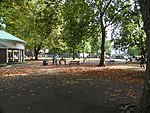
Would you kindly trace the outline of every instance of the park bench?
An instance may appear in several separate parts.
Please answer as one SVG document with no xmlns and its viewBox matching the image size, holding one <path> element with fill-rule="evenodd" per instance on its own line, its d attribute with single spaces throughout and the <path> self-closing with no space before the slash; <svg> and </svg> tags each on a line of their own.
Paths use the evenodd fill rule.
<svg viewBox="0 0 150 113">
<path fill-rule="evenodd" d="M 60 65 L 62 61 L 63 61 L 66 66 L 66 59 L 60 59 L 59 62 Z"/>
<path fill-rule="evenodd" d="M 79 66 L 80 62 L 80 61 L 72 60 L 72 62 L 71 60 L 69 64 L 71 65 L 72 64 L 78 64 Z"/>
</svg>

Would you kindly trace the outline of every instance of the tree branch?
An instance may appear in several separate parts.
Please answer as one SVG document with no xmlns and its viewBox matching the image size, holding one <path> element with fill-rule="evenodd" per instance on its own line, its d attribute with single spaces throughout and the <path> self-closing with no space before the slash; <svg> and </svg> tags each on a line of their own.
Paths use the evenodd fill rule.
<svg viewBox="0 0 150 113">
<path fill-rule="evenodd" d="M 116 12 L 113 17 L 110 21 L 108 25 L 104 26 L 107 27 L 111 25 L 115 22 L 117 18 L 116 19 L 116 14 L 117 16 L 120 11 L 125 9 L 129 7 L 133 4 L 136 2 L 133 3 L 129 5 L 127 5 L 123 7 Z"/>
<path fill-rule="evenodd" d="M 111 3 L 113 1 L 111 0 L 108 2 L 109 3 L 104 6 L 104 10 L 103 10 L 102 14 L 104 14 Z"/>
</svg>

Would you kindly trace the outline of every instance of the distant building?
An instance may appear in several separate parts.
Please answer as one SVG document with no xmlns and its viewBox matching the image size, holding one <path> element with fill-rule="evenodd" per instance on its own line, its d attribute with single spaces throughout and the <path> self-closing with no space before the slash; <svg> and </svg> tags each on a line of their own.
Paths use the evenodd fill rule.
<svg viewBox="0 0 150 113">
<path fill-rule="evenodd" d="M 127 49 L 125 50 L 123 50 L 120 48 L 117 49 L 113 48 L 111 54 L 111 55 L 118 54 L 127 54 Z"/>
<path fill-rule="evenodd" d="M 24 62 L 24 54 L 25 44 L 27 44 L 26 42 L 8 33 L 3 30 L 0 30 L 0 64 L 4 63 L 15 62 Z"/>
</svg>

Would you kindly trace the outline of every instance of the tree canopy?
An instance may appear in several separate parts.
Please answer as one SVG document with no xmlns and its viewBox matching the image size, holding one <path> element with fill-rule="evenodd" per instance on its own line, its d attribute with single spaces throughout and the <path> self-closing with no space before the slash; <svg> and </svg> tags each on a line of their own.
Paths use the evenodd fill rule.
<svg viewBox="0 0 150 113">
<path fill-rule="evenodd" d="M 99 54 L 100 58 L 99 66 L 105 66 L 104 60 L 105 53 L 111 53 L 107 51 L 110 46 L 110 41 L 107 41 L 108 35 L 107 36 L 108 28 L 109 27 L 113 28 L 108 32 L 112 32 L 112 41 L 115 45 L 114 47 L 130 48 L 135 46 L 139 48 L 142 52 L 145 51 L 145 44 L 144 46 L 145 39 L 145 35 L 142 29 L 142 24 L 141 17 L 138 6 L 136 2 L 132 2 L 129 0 L 107 0 L 109 1 L 101 0 L 92 0 L 94 1 L 88 0 L 83 1 L 75 0 L 55 0 L 51 1 L 47 0 L 33 0 L 19 1 L 15 0 L 13 1 L 4 1 L 0 3 L 0 17 L 4 18 L 4 22 L 7 26 L 5 30 L 23 39 L 28 42 L 28 44 L 25 49 L 33 51 L 37 60 L 38 58 L 39 50 L 44 49 L 48 49 L 54 53 L 59 52 L 66 51 L 74 53 L 74 55 L 79 52 L 86 52 Z"/>
</svg>

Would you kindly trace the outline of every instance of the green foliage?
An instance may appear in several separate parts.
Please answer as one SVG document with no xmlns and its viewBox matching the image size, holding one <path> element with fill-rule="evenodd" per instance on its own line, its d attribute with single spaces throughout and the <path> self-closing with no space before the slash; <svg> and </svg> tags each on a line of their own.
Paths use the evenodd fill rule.
<svg viewBox="0 0 150 113">
<path fill-rule="evenodd" d="M 105 47 L 106 49 L 106 54 L 110 55 L 111 53 L 112 46 L 111 45 L 111 41 L 107 40 L 106 43 Z"/>
<path fill-rule="evenodd" d="M 98 24 L 99 24 L 100 28 L 99 26 L 99 32 L 101 32 L 101 45 L 100 49 L 101 51 L 100 55 L 101 54 L 99 66 L 103 66 L 105 65 L 104 62 L 105 61 L 104 58 L 106 50 L 105 46 L 106 40 L 107 27 L 110 26 L 115 29 L 116 29 L 116 26 L 120 26 L 119 25 L 121 21 L 121 20 L 120 16 L 124 13 L 121 13 L 125 10 L 129 10 L 128 9 L 130 2 L 130 0 L 94 0 L 90 1 L 92 0 L 87 0 L 89 4 L 89 5 L 93 10 L 95 13 L 95 18 L 94 22 Z"/>
<path fill-rule="evenodd" d="M 62 13 L 64 17 L 63 19 L 64 21 L 63 26 L 63 30 L 62 35 L 63 33 L 63 38 L 62 38 L 65 43 L 66 41 L 66 45 L 74 51 L 78 48 L 79 44 L 83 43 L 82 42 L 82 40 L 86 40 L 84 39 L 88 37 L 86 36 L 89 28 L 89 25 L 91 20 L 92 10 L 91 12 L 88 6 L 85 2 L 81 1 L 67 0 L 66 0 L 63 7 L 63 11 Z"/>
<path fill-rule="evenodd" d="M 139 14 L 139 10 L 135 3 L 131 4 L 130 0 L 85 0 L 86 1 L 80 0 L 29 0 L 24 1 L 20 0 L 15 0 L 11 1 L 6 1 L 0 2 L 0 17 L 4 17 L 4 23 L 7 25 L 6 30 L 16 36 L 23 39 L 28 42 L 26 49 L 34 50 L 38 54 L 39 49 L 50 49 L 53 53 L 72 52 L 87 52 L 96 53 L 104 51 L 109 54 L 110 53 L 111 45 L 109 41 L 105 40 L 107 32 L 107 27 L 110 26 L 114 29 L 113 35 L 113 40 L 115 43 L 115 47 L 125 47 L 123 48 L 134 47 L 136 44 L 142 51 L 145 46 L 145 35 L 143 30 L 141 30 L 142 26 L 141 15 Z M 104 45 L 103 50 L 101 49 Z"/>
<path fill-rule="evenodd" d="M 135 46 L 134 47 L 130 47 L 128 50 L 128 54 L 132 56 L 141 55 L 141 49 L 140 51 L 139 47 Z"/>
<path fill-rule="evenodd" d="M 135 45 L 138 47 L 142 54 L 142 51 L 146 52 L 145 51 L 145 41 L 146 37 L 145 33 L 142 29 L 143 25 L 141 15 L 139 9 L 139 8 L 136 2 L 132 4 L 130 8 L 129 6 L 126 11 L 125 9 L 122 13 L 122 16 L 120 16 L 121 20 L 122 20 L 118 28 L 119 30 L 120 28 L 119 32 L 118 30 L 115 31 L 113 36 L 114 36 L 112 40 L 114 41 L 114 44 L 116 48 L 119 47 L 121 47 L 125 49 L 135 47 Z"/>
<path fill-rule="evenodd" d="M 47 44 L 51 41 L 49 37 L 53 30 L 54 29 L 58 29 L 55 27 L 57 27 L 59 22 L 58 17 L 59 16 L 57 8 L 58 10 L 59 8 L 58 1 L 56 0 L 52 1 L 46 0 L 36 0 L 38 1 L 33 0 L 30 0 L 26 1 L 20 1 L 6 2 L 2 3 L 1 7 L 0 8 L 5 12 L 1 13 L 4 18 L 5 16 L 5 21 L 7 25 L 7 29 L 6 30 L 14 35 L 18 36 L 18 37 L 23 39 L 28 42 L 27 46 L 26 47 L 27 49 L 34 50 L 37 56 L 39 50 L 48 46 Z"/>
</svg>

